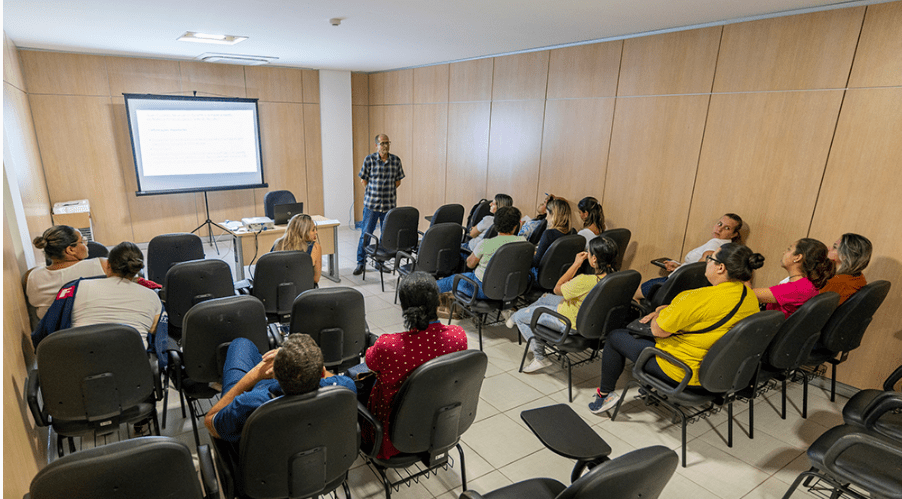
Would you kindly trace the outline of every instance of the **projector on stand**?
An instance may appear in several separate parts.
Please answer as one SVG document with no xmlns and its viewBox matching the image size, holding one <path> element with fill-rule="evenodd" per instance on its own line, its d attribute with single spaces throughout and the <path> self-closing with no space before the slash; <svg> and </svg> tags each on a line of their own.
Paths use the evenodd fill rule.
<svg viewBox="0 0 902 499">
<path fill-rule="evenodd" d="M 263 230 L 269 230 L 273 229 L 274 224 L 273 220 L 267 217 L 253 217 L 249 218 L 243 218 L 242 221 L 245 229 L 252 232 L 255 232 Z"/>
</svg>

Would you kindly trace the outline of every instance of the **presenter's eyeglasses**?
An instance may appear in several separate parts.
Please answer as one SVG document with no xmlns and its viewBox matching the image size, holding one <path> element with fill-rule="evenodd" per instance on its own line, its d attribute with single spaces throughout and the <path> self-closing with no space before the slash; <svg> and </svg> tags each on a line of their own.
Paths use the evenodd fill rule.
<svg viewBox="0 0 902 499">
<path fill-rule="evenodd" d="M 389 141 L 385 141 L 383 142 L 379 142 L 378 145 L 383 146 L 387 146 L 391 144 L 391 142 Z"/>
<path fill-rule="evenodd" d="M 707 257 L 706 255 L 706 261 L 710 261 L 719 264 L 723 264 L 723 262 L 718 260 L 712 256 L 708 255 Z"/>
</svg>

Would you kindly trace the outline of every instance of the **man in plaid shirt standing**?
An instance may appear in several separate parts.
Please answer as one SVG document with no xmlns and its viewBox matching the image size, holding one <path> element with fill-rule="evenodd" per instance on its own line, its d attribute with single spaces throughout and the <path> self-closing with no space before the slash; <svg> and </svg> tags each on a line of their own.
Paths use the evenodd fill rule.
<svg viewBox="0 0 902 499">
<path fill-rule="evenodd" d="M 405 176 L 400 158 L 390 153 L 390 141 L 388 135 L 380 134 L 375 137 L 376 151 L 366 157 L 363 166 L 358 175 L 365 188 L 362 228 L 357 253 L 357 266 L 353 273 L 355 276 L 363 273 L 365 262 L 365 248 L 369 243 L 369 237 L 364 234 L 374 233 L 377 222 L 381 228 L 387 212 L 396 206 L 396 190 Z"/>
</svg>

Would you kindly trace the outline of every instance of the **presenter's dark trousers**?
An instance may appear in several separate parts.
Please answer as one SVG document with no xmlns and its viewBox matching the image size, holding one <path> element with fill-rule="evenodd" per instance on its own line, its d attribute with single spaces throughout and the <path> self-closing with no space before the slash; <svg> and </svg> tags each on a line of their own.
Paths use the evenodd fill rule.
<svg viewBox="0 0 902 499">
<path fill-rule="evenodd" d="M 360 266 L 365 264 L 365 247 L 369 245 L 370 241 L 370 237 L 365 234 L 374 234 L 377 222 L 381 233 L 382 226 L 387 212 L 380 212 L 371 210 L 364 208 L 363 213 L 363 217 L 361 229 L 361 234 L 357 251 L 357 264 Z"/>
</svg>

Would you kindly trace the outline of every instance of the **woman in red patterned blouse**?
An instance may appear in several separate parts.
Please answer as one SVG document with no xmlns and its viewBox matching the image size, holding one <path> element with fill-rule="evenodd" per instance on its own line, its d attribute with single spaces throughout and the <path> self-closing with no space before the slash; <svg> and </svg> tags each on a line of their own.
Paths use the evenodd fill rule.
<svg viewBox="0 0 902 499">
<path fill-rule="evenodd" d="M 401 281 L 398 292 L 407 331 L 402 333 L 384 334 L 366 352 L 366 365 L 378 376 L 368 401 L 368 410 L 383 423 L 384 436 L 378 459 L 387 459 L 399 453 L 390 440 L 390 417 L 393 399 L 410 373 L 425 362 L 439 356 L 467 349 L 467 336 L 463 329 L 457 326 L 443 325 L 438 321 L 437 313 L 439 289 L 434 278 L 424 272 L 414 272 Z"/>
</svg>

